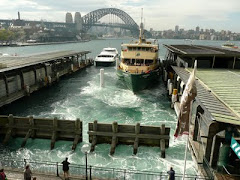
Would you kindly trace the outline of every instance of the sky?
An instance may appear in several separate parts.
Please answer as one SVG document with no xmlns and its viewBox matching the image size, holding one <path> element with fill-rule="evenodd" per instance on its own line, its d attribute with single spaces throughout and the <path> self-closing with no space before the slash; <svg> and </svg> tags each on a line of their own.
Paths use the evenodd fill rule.
<svg viewBox="0 0 240 180">
<path fill-rule="evenodd" d="M 143 16 L 145 20 L 145 28 L 149 30 L 151 27 L 154 30 L 163 30 L 174 29 L 176 25 L 186 30 L 190 29 L 194 29 L 198 26 L 203 29 L 214 29 L 218 31 L 227 30 L 240 33 L 240 0 L 119 0 L 121 1 L 115 0 L 0 0 L 0 19 L 17 19 L 17 12 L 19 11 L 21 15 L 21 19 L 32 20 L 43 20 L 61 22 L 65 22 L 65 15 L 68 11 L 72 13 L 79 12 L 83 16 L 92 11 L 103 8 L 117 8 L 123 10 L 133 18 L 138 25 L 141 20 L 141 10 L 143 7 Z"/>
</svg>

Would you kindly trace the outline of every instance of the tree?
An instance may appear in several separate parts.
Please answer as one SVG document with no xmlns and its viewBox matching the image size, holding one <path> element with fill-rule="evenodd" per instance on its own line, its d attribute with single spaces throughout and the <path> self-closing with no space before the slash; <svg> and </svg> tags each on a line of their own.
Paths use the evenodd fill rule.
<svg viewBox="0 0 240 180">
<path fill-rule="evenodd" d="M 6 42 L 13 40 L 15 35 L 15 33 L 9 30 L 7 30 L 3 29 L 5 30 L 0 30 L 0 41 L 8 41 Z"/>
</svg>

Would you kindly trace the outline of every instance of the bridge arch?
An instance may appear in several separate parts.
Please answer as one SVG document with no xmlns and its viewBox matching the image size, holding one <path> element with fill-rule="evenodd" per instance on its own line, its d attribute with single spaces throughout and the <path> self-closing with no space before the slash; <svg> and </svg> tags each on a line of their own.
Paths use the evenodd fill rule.
<svg viewBox="0 0 240 180">
<path fill-rule="evenodd" d="M 139 31 L 139 27 L 135 21 L 125 12 L 119 9 L 115 8 L 101 8 L 103 9 L 98 9 L 91 12 L 82 17 L 83 21 L 83 29 L 86 33 L 92 26 L 98 22 L 98 20 L 105 16 L 109 14 L 113 14 L 119 17 L 125 24 L 125 25 L 123 28 L 130 30 L 133 35 L 138 35 Z"/>
</svg>

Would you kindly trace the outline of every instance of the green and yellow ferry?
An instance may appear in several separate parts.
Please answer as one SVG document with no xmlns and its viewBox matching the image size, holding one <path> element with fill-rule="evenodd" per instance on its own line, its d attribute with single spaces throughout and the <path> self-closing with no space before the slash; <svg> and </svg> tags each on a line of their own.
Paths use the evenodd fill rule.
<svg viewBox="0 0 240 180">
<path fill-rule="evenodd" d="M 140 32 L 139 41 L 135 42 L 136 43 L 122 44 L 121 47 L 121 61 L 117 68 L 117 74 L 120 78 L 124 80 L 128 88 L 134 92 L 136 92 L 149 87 L 154 84 L 154 80 L 155 81 L 159 78 L 160 72 L 159 73 L 160 62 L 158 56 L 159 46 L 156 40 L 152 41 L 147 41 L 145 40 L 141 29 Z"/>
</svg>

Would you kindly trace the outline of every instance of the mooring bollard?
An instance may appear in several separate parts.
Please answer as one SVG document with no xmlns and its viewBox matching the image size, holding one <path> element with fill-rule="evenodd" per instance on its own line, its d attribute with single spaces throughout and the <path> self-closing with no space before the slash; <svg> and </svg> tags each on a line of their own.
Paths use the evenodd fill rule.
<svg viewBox="0 0 240 180">
<path fill-rule="evenodd" d="M 169 90 L 169 86 L 171 82 L 171 80 L 169 78 L 167 81 L 167 90 Z"/>
<path fill-rule="evenodd" d="M 58 161 L 56 164 L 57 169 L 56 167 L 57 172 L 56 173 L 57 177 L 59 177 L 59 172 L 58 165 Z"/>
<path fill-rule="evenodd" d="M 171 99 L 172 103 L 171 104 L 171 108 L 175 107 L 174 106 L 174 103 L 177 102 L 177 89 L 173 89 L 173 91 Z"/>
<path fill-rule="evenodd" d="M 173 89 L 173 84 L 171 82 L 169 85 L 169 97 L 172 93 Z"/>
<path fill-rule="evenodd" d="M 117 56 L 116 61 L 116 69 L 118 69 L 119 59 Z"/>
<path fill-rule="evenodd" d="M 104 69 L 100 69 L 100 87 L 104 87 Z"/>
<path fill-rule="evenodd" d="M 24 161 L 24 165 L 26 168 L 27 163 L 25 158 Z"/>
</svg>

